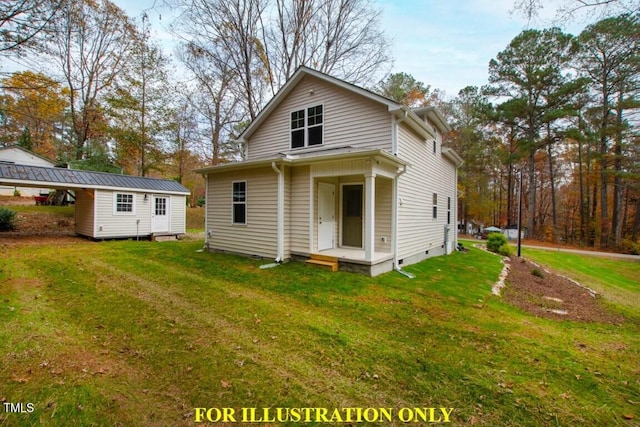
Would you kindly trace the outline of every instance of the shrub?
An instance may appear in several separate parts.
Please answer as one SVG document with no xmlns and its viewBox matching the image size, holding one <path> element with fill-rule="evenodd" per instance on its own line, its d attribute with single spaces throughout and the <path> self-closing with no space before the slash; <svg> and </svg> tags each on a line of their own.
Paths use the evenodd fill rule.
<svg viewBox="0 0 640 427">
<path fill-rule="evenodd" d="M 0 208 L 0 231 L 9 231 L 15 229 L 15 224 L 16 214 L 15 212 L 5 208 Z"/>
<path fill-rule="evenodd" d="M 636 243 L 630 240 L 625 239 L 621 242 L 620 251 L 623 253 L 635 255 L 640 255 L 640 243 Z"/>
<path fill-rule="evenodd" d="M 499 253 L 500 249 L 505 245 L 508 245 L 508 241 L 505 235 L 501 233 L 493 232 L 488 235 L 487 242 L 487 249 L 492 252 Z"/>
<path fill-rule="evenodd" d="M 544 278 L 544 274 L 543 273 L 539 268 L 534 268 L 531 272 L 531 274 L 535 276 L 540 278 Z"/>
<path fill-rule="evenodd" d="M 513 249 L 508 243 L 504 243 L 504 244 L 500 246 L 497 252 L 498 254 L 509 257 L 509 256 L 513 255 Z"/>
</svg>

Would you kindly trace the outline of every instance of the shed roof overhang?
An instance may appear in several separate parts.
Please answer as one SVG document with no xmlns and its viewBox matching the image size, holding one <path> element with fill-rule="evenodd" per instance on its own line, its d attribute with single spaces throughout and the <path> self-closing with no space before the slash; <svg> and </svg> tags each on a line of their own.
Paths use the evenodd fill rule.
<svg viewBox="0 0 640 427">
<path fill-rule="evenodd" d="M 88 171 L 4 163 L 0 163 L 0 184 L 5 185 L 25 187 L 65 189 L 96 189 L 137 192 L 160 193 L 174 195 L 189 195 L 190 191 L 179 183 L 171 180 L 96 172 Z"/>
</svg>

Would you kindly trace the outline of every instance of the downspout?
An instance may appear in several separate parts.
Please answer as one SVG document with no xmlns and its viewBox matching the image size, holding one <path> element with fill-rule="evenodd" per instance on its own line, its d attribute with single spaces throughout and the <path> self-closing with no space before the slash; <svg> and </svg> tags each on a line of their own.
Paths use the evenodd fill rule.
<svg viewBox="0 0 640 427">
<path fill-rule="evenodd" d="M 398 262 L 398 206 L 399 202 L 398 187 L 398 178 L 407 171 L 407 166 L 405 165 L 402 171 L 397 174 L 394 180 L 394 187 L 395 199 L 393 205 L 393 212 L 392 214 L 394 219 L 393 228 L 393 251 L 394 255 L 393 262 L 393 269 L 403 275 L 409 278 L 416 278 L 413 274 L 403 271 Z M 404 114 L 401 118 L 396 119 L 394 114 L 394 120 L 392 147 L 392 152 L 395 157 L 398 153 L 398 133 L 399 126 L 408 116 L 408 110 L 404 110 Z"/>
<path fill-rule="evenodd" d="M 208 191 L 209 185 L 209 181 L 208 174 L 204 174 L 203 177 L 205 181 L 205 203 L 204 207 L 205 211 L 204 218 L 204 238 L 203 247 L 195 252 L 202 252 L 206 249 L 208 249 L 208 239 L 210 236 L 210 232 L 208 228 L 208 217 L 209 195 Z"/>
<path fill-rule="evenodd" d="M 398 262 L 398 205 L 399 201 L 398 188 L 398 180 L 400 176 L 404 174 L 407 170 L 407 165 L 405 165 L 402 171 L 397 174 L 394 181 L 394 186 L 395 200 L 393 204 L 393 212 L 392 214 L 394 218 L 393 231 L 393 251 L 394 255 L 393 262 L 393 269 L 403 275 L 411 279 L 415 278 L 415 275 L 409 273 L 402 270 Z"/>
<path fill-rule="evenodd" d="M 278 183 L 277 206 L 277 256 L 275 260 L 276 263 L 280 263 L 283 261 L 284 253 L 284 177 L 283 172 L 279 169 L 274 161 L 271 165 L 273 170 L 278 174 Z"/>
</svg>

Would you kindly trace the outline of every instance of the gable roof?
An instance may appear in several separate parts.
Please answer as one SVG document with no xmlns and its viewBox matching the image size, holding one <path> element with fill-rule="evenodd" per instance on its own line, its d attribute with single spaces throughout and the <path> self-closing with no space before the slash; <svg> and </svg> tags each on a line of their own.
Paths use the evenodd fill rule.
<svg viewBox="0 0 640 427">
<path fill-rule="evenodd" d="M 275 109 L 306 75 L 311 76 L 386 106 L 389 112 L 399 118 L 406 118 L 405 122 L 420 135 L 425 138 L 435 138 L 432 129 L 409 108 L 402 104 L 368 90 L 318 71 L 305 66 L 300 66 L 283 86 L 261 111 L 258 115 L 243 132 L 239 137 L 238 140 L 245 143 L 271 114 Z"/>
<path fill-rule="evenodd" d="M 13 164 L 0 162 L 0 184 L 7 184 L 11 185 L 60 188 L 83 188 L 157 192 L 189 195 L 190 191 L 180 183 L 171 180 L 98 172 L 49 167 Z"/>
<path fill-rule="evenodd" d="M 46 157 L 33 152 L 19 145 L 10 145 L 12 146 L 8 146 L 0 147 L 0 157 L 2 157 L 2 151 L 6 151 L 17 150 L 21 151 L 27 154 L 41 159 L 49 163 L 53 166 L 55 163 L 54 161 Z M 4 160 L 0 160 L 1 161 L 7 162 Z"/>
</svg>

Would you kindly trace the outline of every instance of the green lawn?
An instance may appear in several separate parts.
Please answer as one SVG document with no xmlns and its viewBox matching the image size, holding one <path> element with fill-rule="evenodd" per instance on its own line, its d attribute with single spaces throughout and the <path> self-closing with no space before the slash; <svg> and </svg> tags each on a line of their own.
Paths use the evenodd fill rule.
<svg viewBox="0 0 640 427">
<path fill-rule="evenodd" d="M 405 268 L 417 276 L 413 281 L 394 272 L 373 279 L 351 273 L 329 273 L 294 262 L 267 270 L 258 267 L 269 262 L 198 251 L 202 242 L 80 242 L 54 246 L 5 247 L 0 236 L 0 397 L 7 402 L 33 403 L 35 411 L 23 414 L 0 412 L 0 425 L 193 425 L 195 408 L 302 408 L 392 408 L 395 419 L 378 425 L 402 424 L 397 416 L 402 408 L 452 408 L 451 425 L 532 426 L 550 425 L 635 426 L 640 420 L 640 314 L 613 301 L 611 307 L 625 313 L 628 319 L 621 325 L 587 324 L 537 319 L 491 296 L 491 287 L 502 267 L 498 257 L 477 250 L 436 258 Z M 613 285 L 630 298 L 638 296 L 638 288 Z"/>
</svg>

